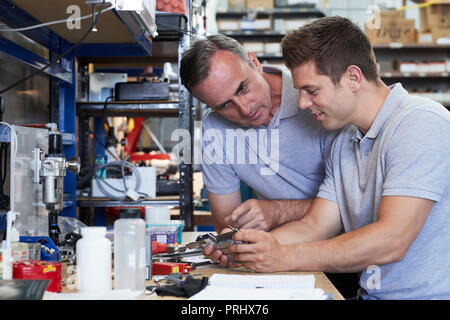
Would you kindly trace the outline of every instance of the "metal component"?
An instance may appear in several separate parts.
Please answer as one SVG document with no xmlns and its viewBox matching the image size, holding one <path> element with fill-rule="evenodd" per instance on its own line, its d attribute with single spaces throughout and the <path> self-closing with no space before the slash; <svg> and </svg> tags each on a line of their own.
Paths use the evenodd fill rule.
<svg viewBox="0 0 450 320">
<path fill-rule="evenodd" d="M 79 199 L 77 202 L 80 207 L 136 207 L 137 203 L 140 206 L 171 206 L 175 207 L 179 206 L 179 200 L 145 200 L 137 202 L 133 201 L 119 201 L 111 200 L 111 201 L 103 199 L 91 199 L 85 198 L 87 199 Z"/>
<path fill-rule="evenodd" d="M 201 254 L 206 246 L 211 245 L 218 249 L 223 251 L 225 255 L 230 253 L 227 250 L 230 245 L 234 244 L 243 243 L 248 243 L 241 241 L 234 241 L 232 238 L 233 234 L 239 230 L 232 226 L 228 226 L 232 231 L 219 235 L 211 233 L 207 233 L 197 237 L 196 241 L 189 243 L 184 246 L 179 246 L 167 247 L 167 253 L 163 254 L 154 255 L 154 259 L 164 260 L 177 258 L 184 257 Z"/>
<path fill-rule="evenodd" d="M 39 69 L 43 66 L 49 63 L 49 61 L 36 54 L 25 49 L 11 41 L 0 36 L 0 51 L 21 62 L 35 69 Z M 58 65 L 53 65 L 42 71 L 43 72 L 57 79 L 59 79 L 71 84 L 72 80 L 73 73 Z"/>
<path fill-rule="evenodd" d="M 92 102 L 78 102 L 77 105 L 78 112 L 84 116 L 93 115 L 121 116 L 143 116 L 147 117 L 152 116 L 159 115 L 167 117 L 178 117 L 178 111 L 179 107 L 177 101 L 157 102 L 146 102 L 132 103 L 121 101 L 110 101 L 106 103 L 107 107 L 105 110 L 104 103 Z"/>
<path fill-rule="evenodd" d="M 181 277 L 177 277 L 175 274 L 171 274 L 166 276 L 166 281 L 169 282 L 173 283 L 179 286 L 183 286 L 184 284 L 184 282 Z"/>
<path fill-rule="evenodd" d="M 42 151 L 40 148 L 36 148 L 32 151 L 33 155 L 32 166 L 34 173 L 33 178 L 33 182 L 35 183 L 39 183 L 40 181 L 40 169 L 42 165 L 41 157 Z"/>
<path fill-rule="evenodd" d="M 68 159 L 70 160 L 66 162 L 66 166 L 67 168 L 70 172 L 74 172 L 76 173 L 80 172 L 81 165 L 80 163 L 80 159 L 71 158 L 72 159 Z"/>
<path fill-rule="evenodd" d="M 150 36 L 154 38 L 158 35 L 155 20 L 156 1 L 146 0 L 142 0 L 139 4 L 135 3 L 125 2 L 120 3 L 116 8 L 115 12 L 125 26 L 139 43 L 147 39 L 147 43 L 151 43 L 145 36 Z M 149 55 L 151 55 L 151 45 L 150 47 Z"/>
<path fill-rule="evenodd" d="M 158 287 L 159 286 L 147 286 L 146 289 L 146 293 L 147 295 L 151 295 L 155 292 Z"/>
<path fill-rule="evenodd" d="M 153 277 L 153 281 L 156 283 L 158 283 L 165 280 L 165 276 L 163 275 L 156 275 Z"/>
<path fill-rule="evenodd" d="M 39 172 L 40 177 L 43 178 L 43 202 L 47 205 L 53 205 L 55 211 L 61 211 L 63 207 L 63 178 L 65 175 L 65 158 L 61 157 L 46 157 L 42 164 L 41 168 Z"/>
<path fill-rule="evenodd" d="M 67 167 L 78 174 L 80 167 L 79 161 L 71 160 L 67 162 L 62 152 L 62 137 L 61 133 L 55 131 L 51 131 L 48 138 L 49 147 L 49 151 L 42 162 L 40 159 L 42 151 L 38 148 L 34 149 L 32 162 L 34 169 L 34 175 L 33 180 L 36 184 L 38 182 L 43 184 L 43 202 L 46 206 L 48 213 L 49 236 L 57 246 L 59 243 L 59 238 L 60 230 L 58 226 L 58 214 L 64 207 L 64 179 Z"/>
<path fill-rule="evenodd" d="M 193 217 L 194 213 L 193 202 L 193 168 L 192 161 L 186 162 L 182 161 L 179 165 L 180 195 L 180 217 L 185 223 L 185 231 L 193 231 Z M 185 158 L 189 159 L 193 159 L 193 136 L 194 126 L 193 121 L 194 117 L 192 105 L 192 97 L 188 90 L 181 84 L 181 78 L 178 79 L 179 91 L 179 128 L 185 129 L 189 131 L 191 138 L 189 145 L 189 147 L 182 151 L 188 153 Z M 185 32 L 178 44 L 178 64 L 179 66 L 184 52 L 190 48 L 190 36 Z M 192 18 L 191 1 L 185 1 L 187 13 L 187 22 L 185 27 L 186 31 L 192 31 L 190 29 Z M 183 159 L 183 154 L 179 156 Z"/>
<path fill-rule="evenodd" d="M 102 4 L 103 0 L 86 0 L 86 4 L 90 5 L 101 4 Z M 113 1 L 105 1 L 105 3 L 111 2 Z"/>
<path fill-rule="evenodd" d="M 91 73 L 89 76 L 89 101 L 105 101 L 114 91 L 115 84 L 121 82 L 126 82 L 128 77 L 126 73 Z M 100 108 L 104 110 L 104 105 L 101 104 Z"/>
<path fill-rule="evenodd" d="M 185 250 L 177 251 L 179 252 L 170 253 L 156 254 L 152 256 L 152 260 L 161 262 L 166 261 L 174 262 L 176 260 L 184 257 L 201 255 L 203 254 L 203 250 L 202 249 L 190 250 L 184 251 L 187 249 L 183 248 Z"/>
</svg>

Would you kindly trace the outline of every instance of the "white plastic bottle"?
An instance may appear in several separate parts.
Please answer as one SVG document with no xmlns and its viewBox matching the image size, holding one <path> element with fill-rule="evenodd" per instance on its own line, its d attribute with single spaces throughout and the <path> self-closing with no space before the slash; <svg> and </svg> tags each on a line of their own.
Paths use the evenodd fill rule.
<svg viewBox="0 0 450 320">
<path fill-rule="evenodd" d="M 111 241 L 105 237 L 106 233 L 106 227 L 83 227 L 81 231 L 82 238 L 77 241 L 76 248 L 77 280 L 78 290 L 81 293 L 103 293 L 112 290 L 112 256 Z"/>
<path fill-rule="evenodd" d="M 140 209 L 127 208 L 119 210 L 120 218 L 114 222 L 114 289 L 128 289 L 145 293 L 146 269 L 145 221 L 140 218 Z"/>
</svg>

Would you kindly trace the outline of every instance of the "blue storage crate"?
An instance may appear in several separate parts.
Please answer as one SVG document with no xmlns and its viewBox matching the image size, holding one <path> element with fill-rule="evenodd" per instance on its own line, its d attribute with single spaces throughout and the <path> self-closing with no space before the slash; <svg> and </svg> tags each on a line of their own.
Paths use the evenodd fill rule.
<svg viewBox="0 0 450 320">
<path fill-rule="evenodd" d="M 58 248 L 54 243 L 49 237 L 41 236 L 20 236 L 19 241 L 20 239 L 20 242 L 32 243 L 36 243 L 38 242 L 42 245 L 46 246 L 46 247 L 55 249 L 54 253 L 48 254 L 41 246 L 41 260 L 46 261 L 59 261 L 60 259 L 60 252 Z"/>
</svg>

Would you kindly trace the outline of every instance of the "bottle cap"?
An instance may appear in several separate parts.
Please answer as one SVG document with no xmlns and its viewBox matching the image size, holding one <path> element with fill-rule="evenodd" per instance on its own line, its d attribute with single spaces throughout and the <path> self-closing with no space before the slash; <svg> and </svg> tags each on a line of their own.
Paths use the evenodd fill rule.
<svg viewBox="0 0 450 320">
<path fill-rule="evenodd" d="M 119 210 L 119 217 L 122 218 L 141 218 L 141 212 L 139 208 L 123 208 Z"/>
<path fill-rule="evenodd" d="M 82 228 L 81 229 L 81 233 L 82 237 L 89 236 L 100 236 L 104 237 L 106 234 L 106 227 L 84 227 Z"/>
</svg>

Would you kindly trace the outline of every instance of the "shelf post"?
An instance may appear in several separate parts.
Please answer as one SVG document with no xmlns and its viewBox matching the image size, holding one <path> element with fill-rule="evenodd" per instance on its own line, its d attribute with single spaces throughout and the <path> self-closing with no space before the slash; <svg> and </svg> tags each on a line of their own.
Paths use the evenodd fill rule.
<svg viewBox="0 0 450 320">
<path fill-rule="evenodd" d="M 185 225 L 184 229 L 187 231 L 193 231 L 193 183 L 192 179 L 193 173 L 193 168 L 192 163 L 186 163 L 182 161 L 179 166 L 179 172 L 180 176 L 179 180 L 180 184 L 180 218 L 184 221 Z M 193 126 L 192 99 L 190 93 L 181 83 L 181 79 L 179 77 L 179 128 L 189 130 L 190 141 L 188 150 L 183 150 L 183 152 L 189 152 L 191 156 L 187 158 L 193 159 L 193 147 Z M 178 44 L 178 66 L 180 66 L 182 56 L 185 50 L 189 49 L 190 45 L 190 39 L 188 34 L 183 34 L 183 35 Z M 185 0 L 188 20 L 187 23 L 187 32 L 191 31 L 190 28 L 192 19 L 191 12 L 191 0 Z"/>
</svg>

